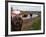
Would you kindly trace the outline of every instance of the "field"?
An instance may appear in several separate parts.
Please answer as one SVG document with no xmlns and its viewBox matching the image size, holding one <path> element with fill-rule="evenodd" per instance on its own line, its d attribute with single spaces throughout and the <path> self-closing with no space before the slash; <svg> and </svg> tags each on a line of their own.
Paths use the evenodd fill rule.
<svg viewBox="0 0 46 37">
<path fill-rule="evenodd" d="M 35 13 L 39 15 L 38 16 L 34 18 L 26 20 L 24 20 L 24 23 L 22 25 L 21 31 L 33 30 L 40 30 L 41 28 L 41 13 Z M 25 23 L 25 21 L 26 21 L 26 22 Z"/>
<path fill-rule="evenodd" d="M 32 22 L 29 22 L 30 20 L 28 20 L 29 23 L 27 24 L 27 23 L 25 23 L 22 25 L 22 32 L 23 30 L 25 31 L 25 30 L 40 30 L 41 29 L 41 20 L 40 20 L 40 17 L 37 17 L 36 18 L 32 20 Z M 30 23 L 30 24 L 29 24 Z"/>
<path fill-rule="evenodd" d="M 41 22 L 40 17 L 36 17 L 33 21 L 32 19 L 32 26 L 33 30 L 37 30 L 41 29 Z"/>
</svg>

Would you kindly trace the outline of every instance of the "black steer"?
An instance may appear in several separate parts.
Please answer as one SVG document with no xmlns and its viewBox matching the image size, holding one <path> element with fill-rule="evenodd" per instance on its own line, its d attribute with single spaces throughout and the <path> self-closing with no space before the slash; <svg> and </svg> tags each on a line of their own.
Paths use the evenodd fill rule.
<svg viewBox="0 0 46 37">
<path fill-rule="evenodd" d="M 21 29 L 23 21 L 20 17 L 15 16 L 12 18 L 11 16 L 11 31 L 21 31 Z"/>
</svg>

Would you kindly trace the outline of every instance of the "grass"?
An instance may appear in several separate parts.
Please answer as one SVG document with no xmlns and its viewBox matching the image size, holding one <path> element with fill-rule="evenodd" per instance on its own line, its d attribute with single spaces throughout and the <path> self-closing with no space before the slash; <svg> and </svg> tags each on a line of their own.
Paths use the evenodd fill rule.
<svg viewBox="0 0 46 37">
<path fill-rule="evenodd" d="M 33 19 L 32 19 L 32 21 L 30 25 L 26 23 L 23 24 L 22 28 L 25 28 L 22 31 L 27 31 L 27 30 L 40 30 L 41 29 L 41 20 L 39 16 Z M 28 22 L 29 23 L 29 21 Z M 32 24 L 32 25 L 31 25 Z M 26 25 L 26 26 L 25 25 Z M 26 28 L 26 29 L 25 29 Z"/>
<path fill-rule="evenodd" d="M 40 30 L 41 28 L 41 21 L 40 17 L 36 17 L 36 18 L 32 20 L 32 26 L 33 30 Z"/>
</svg>

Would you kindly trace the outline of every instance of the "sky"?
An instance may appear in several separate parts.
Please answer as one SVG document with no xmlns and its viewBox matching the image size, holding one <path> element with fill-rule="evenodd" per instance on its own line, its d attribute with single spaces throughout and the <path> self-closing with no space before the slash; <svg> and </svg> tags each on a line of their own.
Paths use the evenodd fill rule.
<svg viewBox="0 0 46 37">
<path fill-rule="evenodd" d="M 24 5 L 12 5 L 13 10 L 17 10 L 28 11 L 41 11 L 41 6 L 30 6 L 26 5 L 28 6 Z"/>
</svg>

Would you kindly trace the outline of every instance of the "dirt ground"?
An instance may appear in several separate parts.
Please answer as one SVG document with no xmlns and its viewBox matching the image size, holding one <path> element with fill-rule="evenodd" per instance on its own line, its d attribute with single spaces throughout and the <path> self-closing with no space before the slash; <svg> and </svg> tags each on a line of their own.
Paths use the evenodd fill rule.
<svg viewBox="0 0 46 37">
<path fill-rule="evenodd" d="M 25 31 L 32 27 L 32 20 L 30 19 L 26 19 L 28 20 L 23 20 L 23 22 L 22 26 L 21 31 Z"/>
</svg>

